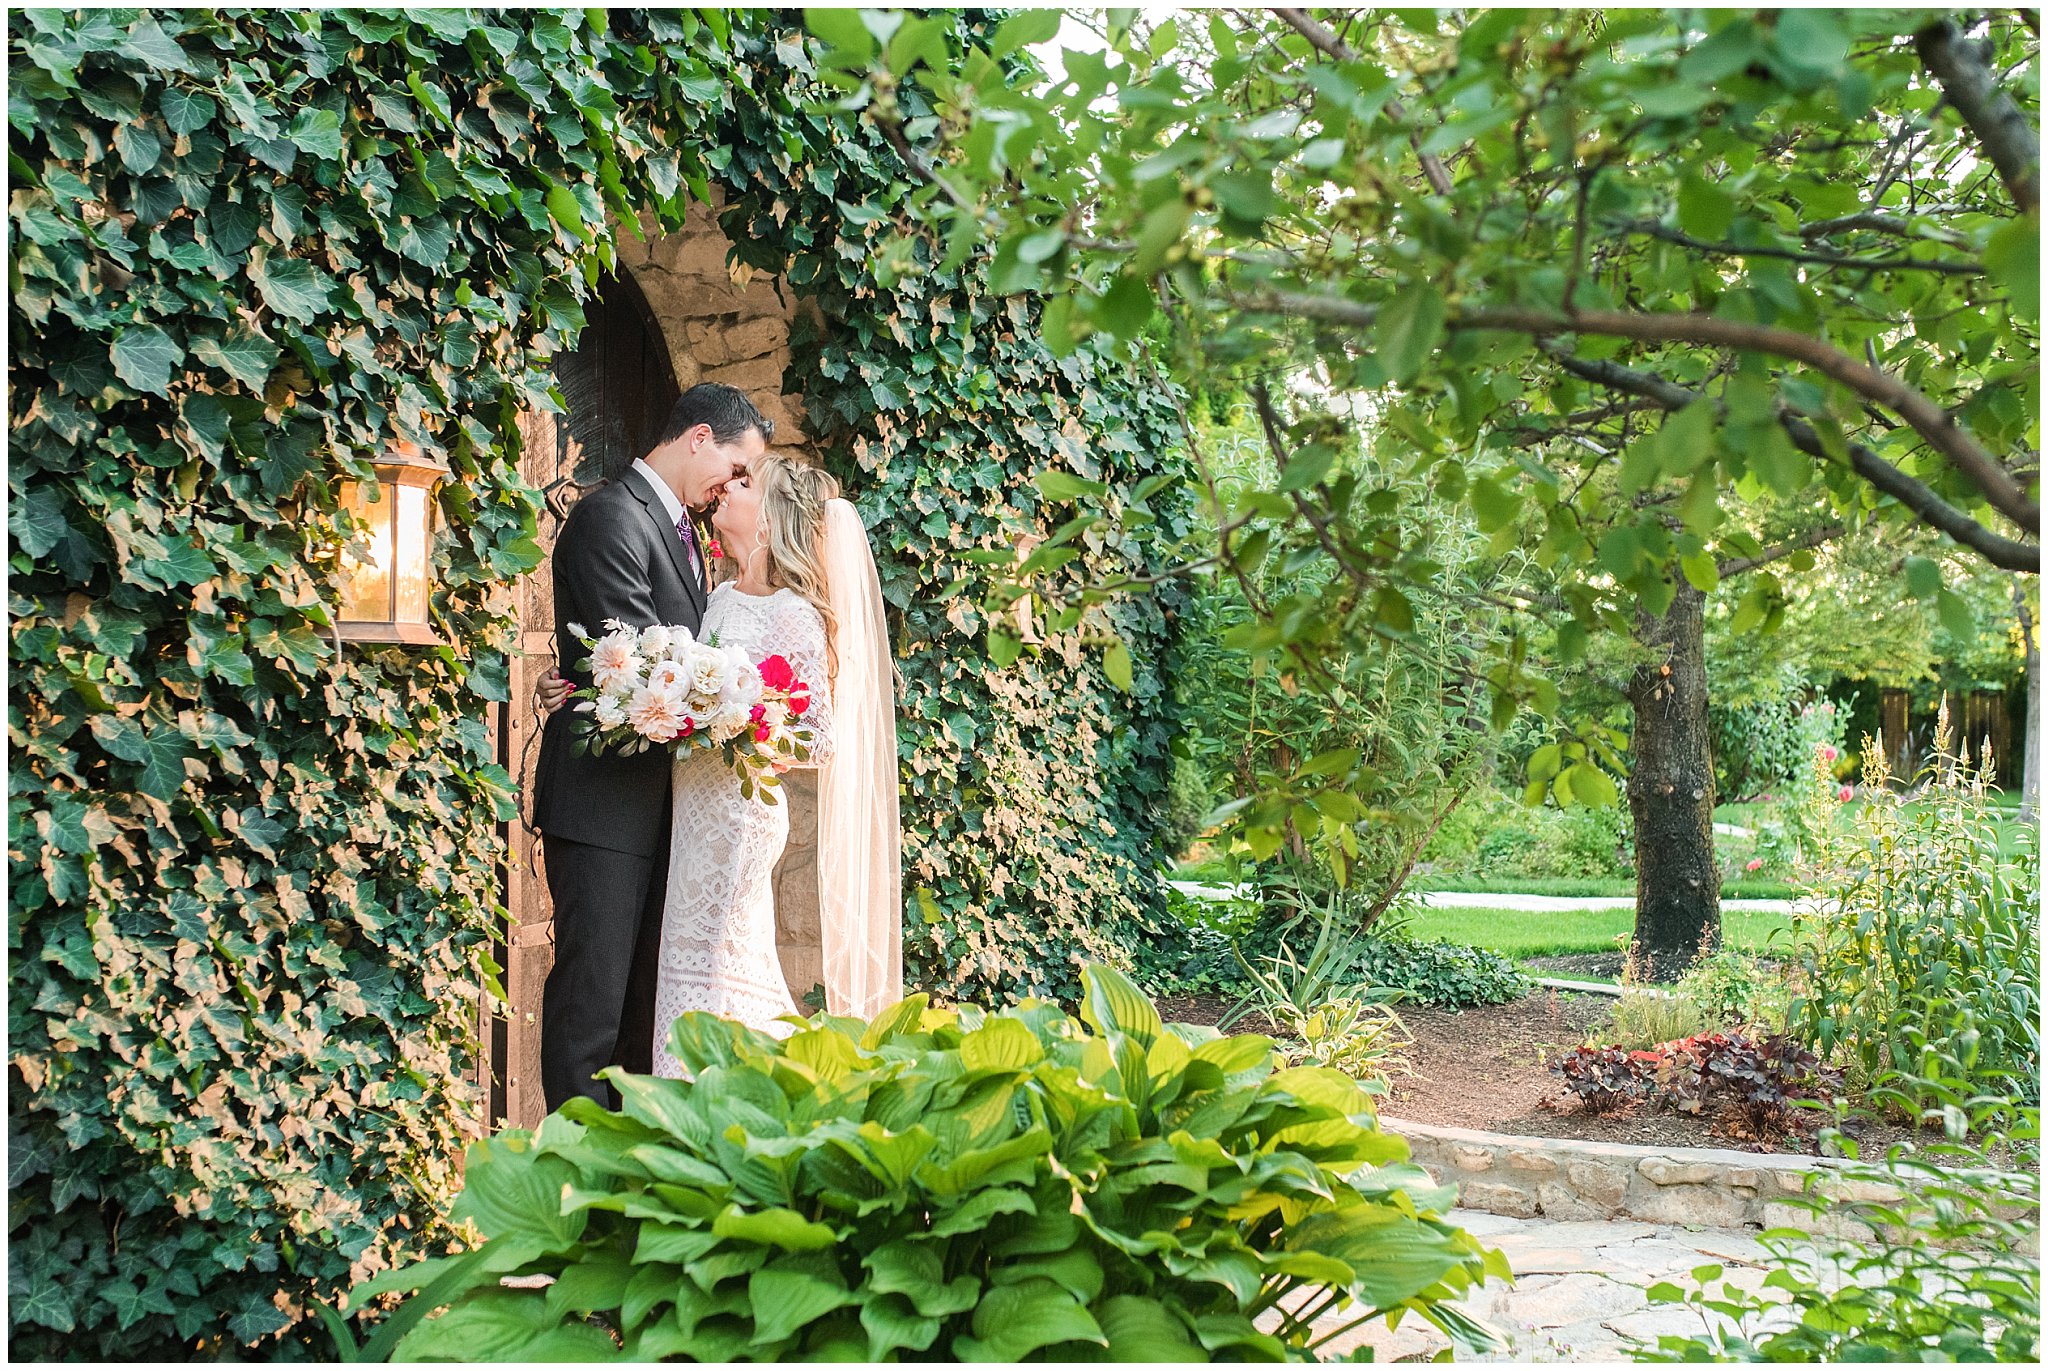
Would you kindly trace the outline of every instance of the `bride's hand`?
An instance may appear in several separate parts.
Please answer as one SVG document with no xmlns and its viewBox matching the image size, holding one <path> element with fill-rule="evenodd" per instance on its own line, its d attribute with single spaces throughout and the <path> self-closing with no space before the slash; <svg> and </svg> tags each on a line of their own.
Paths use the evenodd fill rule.
<svg viewBox="0 0 2048 1371">
<path fill-rule="evenodd" d="M 554 713 L 568 700 L 574 686 L 553 667 L 537 681 L 534 695 L 536 707 L 543 713 Z"/>
</svg>

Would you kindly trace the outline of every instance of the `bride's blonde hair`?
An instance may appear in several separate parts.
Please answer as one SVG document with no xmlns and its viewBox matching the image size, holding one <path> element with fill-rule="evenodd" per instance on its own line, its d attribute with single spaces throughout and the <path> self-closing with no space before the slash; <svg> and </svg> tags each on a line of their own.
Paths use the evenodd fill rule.
<svg viewBox="0 0 2048 1371">
<path fill-rule="evenodd" d="M 837 675 L 837 622 L 830 600 L 822 549 L 827 502 L 840 495 L 840 485 L 827 471 L 771 450 L 750 464 L 749 472 L 759 492 L 760 543 L 768 555 L 767 579 L 771 585 L 792 589 L 818 610 L 825 628 L 829 669 Z"/>
</svg>

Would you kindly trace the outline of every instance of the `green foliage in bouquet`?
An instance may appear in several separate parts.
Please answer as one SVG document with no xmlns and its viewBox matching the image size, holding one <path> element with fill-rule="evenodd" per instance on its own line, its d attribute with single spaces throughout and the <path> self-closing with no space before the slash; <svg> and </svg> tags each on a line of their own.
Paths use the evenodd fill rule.
<svg viewBox="0 0 2048 1371">
<path fill-rule="evenodd" d="M 999 1012 L 934 1009 L 916 995 L 868 1023 L 819 1015 L 785 1042 L 707 1015 L 683 1015 L 671 1041 L 696 1083 L 620 1075 L 622 1114 L 578 1101 L 531 1133 L 510 1132 L 473 1147 L 458 1211 L 486 1235 L 473 1251 L 405 1267 L 357 1290 L 356 1299 L 419 1290 L 357 1344 L 349 1325 L 330 1319 L 345 1356 L 376 1359 L 1015 1360 L 1280 1360 L 1308 1358 L 1332 1334 L 1310 1320 L 1340 1310 L 1343 1324 L 1420 1316 L 1476 1349 L 1491 1337 L 1451 1302 L 1506 1264 L 1444 1218 L 1453 1196 L 1405 1161 L 1405 1144 L 1377 1130 L 1362 1087 L 1327 1068 L 1281 1069 L 1270 1039 L 1162 1023 L 1152 1004 L 1120 973 L 1090 965 L 1080 1020 L 1037 1001 Z M 554 1275 L 543 1289 L 503 1288 L 501 1275 Z"/>
</svg>

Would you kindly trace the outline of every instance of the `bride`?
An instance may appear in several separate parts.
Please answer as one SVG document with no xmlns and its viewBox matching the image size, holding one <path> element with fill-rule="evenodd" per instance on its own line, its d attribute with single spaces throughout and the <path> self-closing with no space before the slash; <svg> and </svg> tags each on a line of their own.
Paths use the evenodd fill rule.
<svg viewBox="0 0 2048 1371">
<path fill-rule="evenodd" d="M 827 1010 L 869 1018 L 901 997 L 900 882 L 893 674 L 876 572 L 863 525 L 829 474 L 771 451 L 730 484 L 711 522 L 733 578 L 711 591 L 701 633 L 756 660 L 778 653 L 813 690 L 805 720 L 814 731 L 807 766 L 819 768 L 817 861 Z M 743 798 L 736 775 L 716 748 L 683 752 L 674 766 L 670 863 L 660 940 L 654 1044 L 655 1074 L 676 1078 L 684 1069 L 667 1051 L 669 1028 L 683 1011 L 709 1011 L 781 1037 L 794 1030 L 781 1016 L 799 1014 L 784 980 L 776 948 L 772 877 L 789 835 L 787 800 L 774 791 L 771 802 Z M 568 691 L 543 687 L 547 706 L 558 707 Z"/>
</svg>

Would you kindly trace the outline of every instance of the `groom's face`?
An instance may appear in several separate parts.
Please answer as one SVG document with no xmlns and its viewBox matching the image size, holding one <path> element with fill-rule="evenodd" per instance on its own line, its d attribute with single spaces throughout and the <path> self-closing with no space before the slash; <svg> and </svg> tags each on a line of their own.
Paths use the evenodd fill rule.
<svg viewBox="0 0 2048 1371">
<path fill-rule="evenodd" d="M 724 494 L 727 483 L 746 474 L 749 466 L 765 452 L 765 441 L 759 430 L 749 428 L 732 442 L 719 442 L 709 425 L 697 425 L 676 441 L 683 449 L 680 471 L 680 498 L 689 506 L 702 508 L 715 502 Z"/>
</svg>

